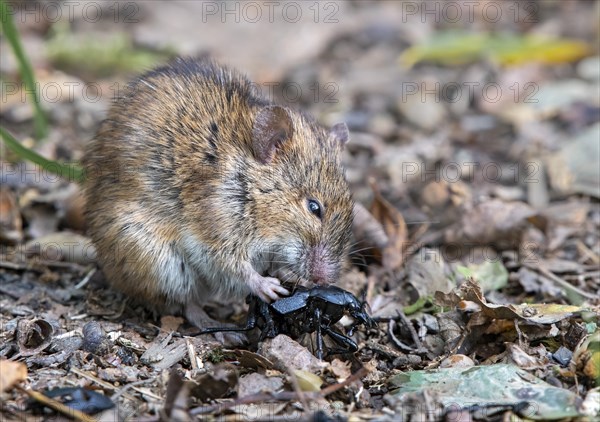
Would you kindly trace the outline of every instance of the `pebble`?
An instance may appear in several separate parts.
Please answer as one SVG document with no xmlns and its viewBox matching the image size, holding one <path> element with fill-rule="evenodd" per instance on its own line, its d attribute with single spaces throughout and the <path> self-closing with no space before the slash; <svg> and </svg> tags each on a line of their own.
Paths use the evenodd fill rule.
<svg viewBox="0 0 600 422">
<path fill-rule="evenodd" d="M 445 107 L 441 102 L 433 99 L 426 98 L 424 102 L 419 93 L 404 96 L 397 99 L 397 106 L 400 113 L 411 123 L 424 130 L 431 131 L 438 128 L 446 120 L 447 114 Z"/>
<path fill-rule="evenodd" d="M 571 351 L 563 346 L 561 346 L 557 351 L 552 354 L 552 358 L 562 366 L 565 367 L 568 365 L 572 358 L 573 354 Z"/>
<path fill-rule="evenodd" d="M 577 73 L 581 78 L 590 80 L 591 81 L 596 81 L 600 80 L 600 56 L 594 56 L 583 59 L 578 65 L 576 69 Z"/>
</svg>

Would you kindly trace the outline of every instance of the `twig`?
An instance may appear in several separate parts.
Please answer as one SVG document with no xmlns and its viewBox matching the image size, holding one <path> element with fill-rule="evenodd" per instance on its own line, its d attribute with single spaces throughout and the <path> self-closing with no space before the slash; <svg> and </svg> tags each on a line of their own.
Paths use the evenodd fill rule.
<svg viewBox="0 0 600 422">
<path fill-rule="evenodd" d="M 417 333 L 412 324 L 405 315 L 403 311 L 399 310 L 397 312 L 398 316 L 405 326 L 406 326 L 410 333 L 413 341 L 416 347 L 418 353 L 427 354 L 428 352 L 426 348 L 424 348 L 422 342 L 421 342 Z"/>
<path fill-rule="evenodd" d="M 195 345 L 190 341 L 189 337 L 184 339 L 185 340 L 188 356 L 192 370 L 197 370 L 199 369 L 198 360 L 196 356 Z"/>
<path fill-rule="evenodd" d="M 6 261 L 2 260 L 1 262 L 0 260 L 0 268 L 6 268 L 6 269 L 22 271 L 28 269 L 28 265 L 21 263 L 15 263 L 10 261 Z"/>
<path fill-rule="evenodd" d="M 586 292 L 571 284 L 562 279 L 544 267 L 540 266 L 528 265 L 526 264 L 525 266 L 535 271 L 539 272 L 566 290 L 574 293 L 587 299 L 592 300 L 598 299 L 596 295 Z"/>
<path fill-rule="evenodd" d="M 524 348 L 524 343 L 523 339 L 525 336 L 521 330 L 519 326 L 519 322 L 518 319 L 515 318 L 513 322 L 514 322 L 514 326 L 518 336 L 519 347 Z"/>
<path fill-rule="evenodd" d="M 600 264 L 600 257 L 585 245 L 581 240 L 577 240 L 576 244 L 579 251 L 581 253 L 586 256 L 593 262 L 596 264 Z"/>
<path fill-rule="evenodd" d="M 323 397 L 333 393 L 349 385 L 367 375 L 368 371 L 365 367 L 361 367 L 359 370 L 343 381 L 339 383 L 331 385 L 323 389 L 317 393 L 323 396 Z"/>
<path fill-rule="evenodd" d="M 190 415 L 197 415 L 217 412 L 241 405 L 269 401 L 293 401 L 300 400 L 296 392 L 287 392 L 271 394 L 262 393 L 245 396 L 230 402 L 209 406 L 202 406 L 189 410 Z M 367 369 L 363 367 L 342 382 L 331 385 L 318 392 L 307 392 L 303 393 L 307 399 L 315 400 L 324 397 L 337 391 L 345 387 L 358 380 L 367 374 Z"/>
<path fill-rule="evenodd" d="M 18 263 L 4 260 L 0 260 L 0 268 L 4 268 L 12 270 L 21 271 L 29 271 L 44 272 L 40 267 L 44 267 L 64 268 L 69 269 L 75 271 L 81 272 L 86 269 L 81 265 L 76 263 L 68 262 L 57 261 L 37 259 L 32 259 L 25 263 Z"/>
<path fill-rule="evenodd" d="M 80 289 L 84 287 L 89 281 L 96 271 L 96 267 L 92 267 L 79 283 L 75 286 L 75 289 Z"/>
<path fill-rule="evenodd" d="M 70 371 L 82 377 L 90 380 L 100 385 L 104 388 L 111 390 L 117 390 L 117 387 L 111 384 L 99 379 L 88 373 L 80 370 L 78 368 L 72 367 Z M 130 388 L 139 393 L 147 396 L 157 400 L 163 400 L 163 397 L 160 397 L 146 391 L 144 391 L 134 386 Z M 123 394 L 123 396 L 130 400 L 136 400 L 135 397 L 128 394 Z"/>
<path fill-rule="evenodd" d="M 302 404 L 304 409 L 308 409 L 309 407 L 304 392 L 301 390 L 296 376 L 292 369 L 288 367 L 286 367 L 286 371 L 290 377 L 291 382 L 293 390 L 297 395 Z"/>
<path fill-rule="evenodd" d="M 388 325 L 388 334 L 393 343 L 401 350 L 405 351 L 406 352 L 417 352 L 417 349 L 409 346 L 396 337 L 393 331 L 396 325 L 396 323 L 394 319 L 390 319 Z"/>
<path fill-rule="evenodd" d="M 139 385 L 142 385 L 152 381 L 154 381 L 154 379 L 144 379 L 146 380 L 141 380 L 130 383 L 124 386 L 113 394 L 110 398 L 113 402 L 117 400 L 122 394 L 125 398 L 125 393 L 128 389 L 132 389 Z M 130 397 L 132 396 L 127 396 Z"/>
</svg>

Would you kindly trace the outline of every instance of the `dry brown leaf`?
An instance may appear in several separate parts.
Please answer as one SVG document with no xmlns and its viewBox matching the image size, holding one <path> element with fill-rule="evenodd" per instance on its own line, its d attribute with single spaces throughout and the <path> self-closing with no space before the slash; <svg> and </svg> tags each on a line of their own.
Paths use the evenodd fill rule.
<svg viewBox="0 0 600 422">
<path fill-rule="evenodd" d="M 253 352 L 247 350 L 239 349 L 234 350 L 223 350 L 223 352 L 234 357 L 239 364 L 240 367 L 251 369 L 265 369 L 274 367 L 273 363 L 265 357 Z"/>
<path fill-rule="evenodd" d="M 336 358 L 330 363 L 329 369 L 335 376 L 338 382 L 342 382 L 349 377 L 350 377 L 351 373 L 350 363 L 342 361 Z"/>
<path fill-rule="evenodd" d="M 20 242 L 23 236 L 22 229 L 22 219 L 13 192 L 7 188 L 3 187 L 0 190 L 0 240 L 12 244 Z"/>
<path fill-rule="evenodd" d="M 284 384 L 281 376 L 266 376 L 258 372 L 254 372 L 243 376 L 239 380 L 237 384 L 237 389 L 238 397 L 243 397 L 255 394 L 264 393 L 275 393 L 281 390 Z"/>
<path fill-rule="evenodd" d="M 194 388 L 191 391 L 191 395 L 203 401 L 205 401 L 222 397 L 235 387 L 238 381 L 238 376 L 236 368 L 232 365 L 228 364 L 221 364 L 216 366 L 209 372 L 198 375 L 194 380 L 196 384 Z"/>
<path fill-rule="evenodd" d="M 189 420 L 189 415 L 183 410 L 188 408 L 189 395 L 192 383 L 184 381 L 181 375 L 174 369 L 170 371 L 170 372 L 166 390 L 166 396 L 164 406 L 162 410 L 162 418 L 172 420 L 184 421 Z"/>
<path fill-rule="evenodd" d="M 405 267 L 408 274 L 408 282 L 418 294 L 419 298 L 421 298 L 433 295 L 438 291 L 445 293 L 450 292 L 457 284 L 446 275 L 446 263 L 442 254 L 437 250 L 426 248 L 422 248 L 419 253 L 411 257 L 407 262 Z"/>
<path fill-rule="evenodd" d="M 464 213 L 460 222 L 445 232 L 445 241 L 449 243 L 458 244 L 463 247 L 470 247 L 478 245 L 494 245 L 500 249 L 507 248 L 513 248 L 518 244 L 524 229 L 528 224 L 528 219 L 536 215 L 536 211 L 523 202 L 505 202 L 497 199 L 493 199 L 481 203 Z"/>
<path fill-rule="evenodd" d="M 160 321 L 161 323 L 161 329 L 165 332 L 171 332 L 176 331 L 179 326 L 184 322 L 184 319 L 180 317 L 170 316 L 172 315 L 167 315 L 162 317 Z"/>
<path fill-rule="evenodd" d="M 371 213 L 381 224 L 388 239 L 388 244 L 381 250 L 382 265 L 388 270 L 392 271 L 401 267 L 404 261 L 404 257 L 405 251 L 408 245 L 408 233 L 405 221 L 401 213 L 388 201 L 381 195 L 375 183 L 372 180 L 371 185 L 374 195 L 374 199 L 370 209 Z"/>
<path fill-rule="evenodd" d="M 581 312 L 585 309 L 577 306 L 554 304 L 542 304 L 504 305 L 488 303 L 484 297 L 480 287 L 474 280 L 468 279 L 461 287 L 464 299 L 477 303 L 481 308 L 481 314 L 488 318 L 490 321 L 500 319 L 525 321 L 529 323 L 538 324 L 552 324 L 570 317 L 576 313 Z"/>
<path fill-rule="evenodd" d="M 5 392 L 12 388 L 16 383 L 26 380 L 27 376 L 27 368 L 25 364 L 21 362 L 17 362 L 9 361 L 4 359 L 0 359 L 0 392 Z"/>
<path fill-rule="evenodd" d="M 357 202 L 354 206 L 353 232 L 357 240 L 364 242 L 369 246 L 379 248 L 383 248 L 388 244 L 389 240 L 380 222 L 361 204 Z"/>
</svg>

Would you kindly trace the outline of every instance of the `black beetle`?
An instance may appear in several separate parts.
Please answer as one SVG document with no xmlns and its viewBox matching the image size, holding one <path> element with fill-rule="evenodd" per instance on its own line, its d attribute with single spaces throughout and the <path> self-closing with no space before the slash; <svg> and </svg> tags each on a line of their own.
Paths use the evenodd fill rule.
<svg viewBox="0 0 600 422">
<path fill-rule="evenodd" d="M 368 327 L 373 327 L 375 323 L 365 310 L 366 303 L 359 301 L 352 293 L 334 286 L 318 286 L 310 289 L 298 287 L 293 294 L 268 304 L 255 296 L 249 295 L 247 299 L 249 306 L 248 319 L 245 327 L 213 327 L 202 330 L 199 334 L 205 334 L 218 332 L 249 331 L 258 326 L 261 330 L 260 340 L 267 338 L 272 338 L 279 334 L 285 334 L 296 339 L 306 333 L 316 333 L 316 355 L 319 359 L 323 359 L 323 336 L 326 335 L 341 348 L 328 350 L 327 355 L 355 352 L 359 347 L 350 337 L 357 325 L 363 324 Z M 345 335 L 333 330 L 332 326 L 342 318 L 347 312 L 355 321 L 347 331 Z"/>
</svg>

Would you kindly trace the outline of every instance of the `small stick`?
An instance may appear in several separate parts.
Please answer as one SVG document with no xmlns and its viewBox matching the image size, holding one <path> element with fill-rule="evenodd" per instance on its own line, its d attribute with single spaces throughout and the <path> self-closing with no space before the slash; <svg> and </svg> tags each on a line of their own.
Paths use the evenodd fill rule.
<svg viewBox="0 0 600 422">
<path fill-rule="evenodd" d="M 296 376 L 292 369 L 286 366 L 286 370 L 290 378 L 293 390 L 296 393 L 304 408 L 307 409 L 309 408 L 308 403 L 306 399 L 306 396 L 302 390 L 301 390 Z"/>
<path fill-rule="evenodd" d="M 79 369 L 74 367 L 72 367 L 70 371 L 82 377 L 92 381 L 98 384 L 104 388 L 111 390 L 118 390 L 118 387 L 117 387 Z M 157 400 L 163 400 L 163 398 L 137 388 L 133 386 L 131 388 L 141 394 L 143 394 Z M 136 398 L 125 392 L 122 396 L 130 400 L 136 400 Z"/>
<path fill-rule="evenodd" d="M 423 346 L 420 340 L 416 331 L 406 316 L 403 311 L 398 310 L 397 312 L 398 316 L 410 332 L 413 341 L 416 347 L 418 352 L 421 353 L 427 352 Z"/>
<path fill-rule="evenodd" d="M 75 289 L 80 289 L 84 287 L 89 281 L 91 278 L 96 272 L 96 268 L 94 267 L 92 267 L 78 284 L 76 284 Z"/>
<path fill-rule="evenodd" d="M 542 266 L 526 265 L 526 267 L 539 272 L 543 275 L 550 279 L 560 286 L 567 290 L 569 290 L 587 299 L 592 300 L 597 299 L 597 296 L 591 293 L 586 292 L 575 286 L 567 282 L 561 278 L 557 276 L 546 268 Z"/>
</svg>

